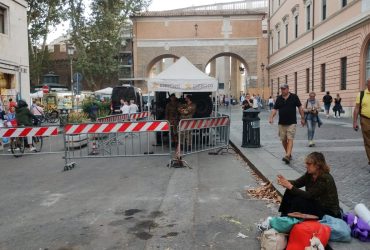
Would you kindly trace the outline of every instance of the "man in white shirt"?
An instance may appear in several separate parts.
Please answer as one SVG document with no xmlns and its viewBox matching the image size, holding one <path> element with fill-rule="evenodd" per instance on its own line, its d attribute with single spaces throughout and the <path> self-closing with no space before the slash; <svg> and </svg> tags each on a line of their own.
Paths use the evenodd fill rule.
<svg viewBox="0 0 370 250">
<path fill-rule="evenodd" d="M 128 114 L 126 115 L 130 114 L 130 105 L 129 107 L 128 102 L 121 99 L 121 103 L 122 105 L 120 109 L 123 115 L 124 114 Z"/>
<path fill-rule="evenodd" d="M 129 104 L 130 110 L 130 114 L 137 113 L 139 109 L 138 110 L 138 106 L 135 104 L 134 100 L 130 100 L 130 106 Z"/>
</svg>

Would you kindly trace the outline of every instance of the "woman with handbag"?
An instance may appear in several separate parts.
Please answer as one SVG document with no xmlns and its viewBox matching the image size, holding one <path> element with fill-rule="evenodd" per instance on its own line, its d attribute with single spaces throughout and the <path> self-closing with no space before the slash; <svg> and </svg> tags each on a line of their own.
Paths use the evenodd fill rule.
<svg viewBox="0 0 370 250">
<path fill-rule="evenodd" d="M 340 118 L 341 110 L 342 112 L 341 98 L 338 92 L 336 99 L 335 97 L 334 102 L 335 103 L 333 109 L 333 110 L 335 114 L 335 118 Z M 338 116 L 337 114 L 338 112 Z"/>
<path fill-rule="evenodd" d="M 311 92 L 310 94 L 309 92 L 309 98 L 307 99 L 305 107 L 304 106 L 305 119 L 307 126 L 307 134 L 309 143 L 309 147 L 313 147 L 315 144 L 313 140 L 315 132 L 316 124 L 320 127 L 322 123 L 318 115 L 318 113 L 320 109 L 320 105 L 319 101 L 314 97 L 316 96 L 315 92 Z"/>
</svg>

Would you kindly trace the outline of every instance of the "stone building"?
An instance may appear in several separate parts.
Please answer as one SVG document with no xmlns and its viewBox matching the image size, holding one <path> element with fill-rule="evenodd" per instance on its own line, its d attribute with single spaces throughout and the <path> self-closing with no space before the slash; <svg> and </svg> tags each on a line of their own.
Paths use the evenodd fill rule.
<svg viewBox="0 0 370 250">
<path fill-rule="evenodd" d="M 29 102 L 30 89 L 29 72 L 29 57 L 28 50 L 27 27 L 27 1 L 23 0 L 11 1 L 13 0 L 0 0 L 0 89 L 1 98 L 4 104 L 6 104 L 9 98 L 15 99 L 16 95 Z"/>
<path fill-rule="evenodd" d="M 318 99 L 322 101 L 322 97 L 328 90 L 334 97 L 338 92 L 342 98 L 342 103 L 346 110 L 346 114 L 351 114 L 355 103 L 356 94 L 365 87 L 365 79 L 370 77 L 370 1 L 365 0 L 269 0 L 269 60 L 268 64 L 270 92 L 275 96 L 279 93 L 279 86 L 283 83 L 288 83 L 292 92 L 298 93 L 301 99 L 306 100 L 310 91 L 316 91 Z"/>
<path fill-rule="evenodd" d="M 159 72 L 155 64 L 169 58 L 175 60 L 183 55 L 196 66 L 204 72 L 209 68 L 209 74 L 219 79 L 220 92 L 237 97 L 248 88 L 263 89 L 263 79 L 267 79 L 267 72 L 259 66 L 267 64 L 267 21 L 264 25 L 267 8 L 267 0 L 250 0 L 221 4 L 217 4 L 165 11 L 145 12 L 132 17 L 133 25 L 133 58 L 135 85 L 141 88 L 146 92 L 146 84 L 145 79 L 152 75 L 154 67 Z M 216 61 L 223 61 L 223 70 L 217 69 Z M 265 92 L 268 93 L 267 83 Z M 245 69 L 245 79 L 243 79 Z"/>
</svg>

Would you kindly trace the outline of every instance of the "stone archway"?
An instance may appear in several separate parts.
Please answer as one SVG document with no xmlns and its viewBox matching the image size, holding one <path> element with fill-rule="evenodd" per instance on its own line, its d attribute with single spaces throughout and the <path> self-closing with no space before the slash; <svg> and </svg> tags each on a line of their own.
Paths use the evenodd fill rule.
<svg viewBox="0 0 370 250">
<path fill-rule="evenodd" d="M 219 94 L 228 96 L 238 100 L 241 94 L 247 92 L 247 88 L 250 83 L 250 73 L 248 64 L 244 58 L 235 53 L 229 52 L 223 52 L 215 55 L 211 57 L 205 65 L 210 65 L 209 67 L 210 75 L 215 78 L 219 80 Z"/>
<path fill-rule="evenodd" d="M 361 48 L 360 57 L 360 66 L 359 70 L 360 74 L 360 79 L 359 88 L 360 90 L 366 88 L 366 81 L 370 76 L 370 34 L 368 34 L 365 38 L 363 44 Z"/>
</svg>

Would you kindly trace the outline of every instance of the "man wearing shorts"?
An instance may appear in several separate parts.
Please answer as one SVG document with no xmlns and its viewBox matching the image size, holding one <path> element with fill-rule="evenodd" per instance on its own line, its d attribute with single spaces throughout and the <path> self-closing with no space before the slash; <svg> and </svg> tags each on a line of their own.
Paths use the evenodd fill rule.
<svg viewBox="0 0 370 250">
<path fill-rule="evenodd" d="M 277 98 L 269 118 L 269 123 L 272 124 L 278 109 L 279 113 L 279 135 L 283 146 L 285 151 L 285 155 L 282 159 L 286 164 L 290 164 L 292 150 L 293 146 L 293 141 L 295 136 L 297 120 L 296 113 L 297 106 L 301 117 L 301 123 L 303 127 L 305 125 L 304 112 L 299 97 L 295 94 L 289 92 L 289 88 L 288 84 L 282 84 L 280 88 L 282 93 Z"/>
</svg>

